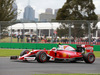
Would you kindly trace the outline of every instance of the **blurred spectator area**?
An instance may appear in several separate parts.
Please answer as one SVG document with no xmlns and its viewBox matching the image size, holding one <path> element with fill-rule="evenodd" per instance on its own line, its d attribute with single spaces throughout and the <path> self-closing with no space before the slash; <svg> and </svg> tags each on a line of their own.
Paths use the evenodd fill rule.
<svg viewBox="0 0 100 75">
<path fill-rule="evenodd" d="M 98 22 L 96 26 L 97 26 L 97 28 L 95 27 L 91 29 L 95 29 L 95 31 L 91 32 L 93 31 L 89 31 L 88 25 L 87 28 L 88 29 L 87 33 L 84 34 L 84 36 L 77 37 L 73 37 L 72 34 L 72 32 L 74 27 L 73 25 L 70 29 L 68 28 L 67 30 L 67 34 L 64 36 L 58 36 L 57 28 L 61 27 L 59 26 L 62 25 L 62 21 L 60 22 L 44 22 L 40 23 L 42 22 L 32 23 L 15 23 L 14 25 L 14 23 L 9 26 L 6 28 L 3 27 L 3 25 L 1 25 L 2 23 L 0 22 L 0 42 L 4 42 L 19 43 L 60 43 L 58 42 L 69 44 L 89 44 L 100 45 L 100 22 Z M 70 27 L 68 26 L 71 21 L 66 21 L 68 22 L 63 21 L 66 23 L 67 23 L 69 24 L 65 26 L 67 27 Z M 81 23 L 83 22 L 78 21 L 80 22 L 76 22 L 80 24 Z M 61 32 L 61 34 L 65 33 L 66 32 Z M 78 34 L 77 32 L 76 34 Z"/>
</svg>

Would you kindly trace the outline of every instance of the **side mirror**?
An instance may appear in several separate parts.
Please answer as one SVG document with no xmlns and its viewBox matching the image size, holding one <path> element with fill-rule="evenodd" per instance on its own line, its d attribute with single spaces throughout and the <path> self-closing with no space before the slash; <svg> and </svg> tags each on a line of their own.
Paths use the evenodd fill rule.
<svg viewBox="0 0 100 75">
<path fill-rule="evenodd" d="M 44 50 L 46 50 L 45 47 Z"/>
</svg>

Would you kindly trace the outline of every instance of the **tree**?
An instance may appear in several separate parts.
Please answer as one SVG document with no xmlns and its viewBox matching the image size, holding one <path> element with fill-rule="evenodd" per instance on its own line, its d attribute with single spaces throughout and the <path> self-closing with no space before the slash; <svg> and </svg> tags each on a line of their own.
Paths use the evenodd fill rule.
<svg viewBox="0 0 100 75">
<path fill-rule="evenodd" d="M 15 6 L 15 0 L 0 0 L 0 35 L 1 33 L 2 32 L 10 25 L 12 24 L 9 22 L 12 22 L 16 20 L 17 18 L 17 10 L 16 12 L 17 8 L 13 7 Z"/>
<path fill-rule="evenodd" d="M 60 37 L 69 35 L 68 34 L 68 29 L 67 24 L 66 26 L 63 22 L 62 25 L 61 24 L 59 28 L 57 28 L 57 35 Z"/>
<path fill-rule="evenodd" d="M 92 0 L 66 0 L 66 1 L 62 8 L 59 9 L 57 15 L 56 20 L 88 20 L 88 21 L 92 20 L 91 22 L 93 23 L 93 26 L 90 27 L 95 27 L 96 24 L 97 23 L 92 21 L 95 20 L 99 19 L 98 18 L 94 11 L 95 9 L 95 5 L 94 5 Z M 87 33 L 88 27 L 87 29 L 88 25 L 87 23 L 78 23 L 78 21 L 77 22 L 73 22 L 73 21 L 70 23 L 74 25 L 74 27 L 72 31 L 72 35 L 73 37 L 77 37 L 84 36 L 83 34 L 82 36 L 82 34 Z M 78 34 L 80 31 L 81 33 L 80 35 Z M 67 24 L 65 23 L 65 25 L 69 25 Z M 60 26 L 59 30 L 60 32 L 60 28 L 61 28 Z M 63 25 L 62 26 L 63 28 Z"/>
<path fill-rule="evenodd" d="M 14 4 L 15 0 L 0 0 L 0 21 L 11 21 L 16 20 L 17 13 L 16 10 L 18 9 L 14 8 Z"/>
</svg>

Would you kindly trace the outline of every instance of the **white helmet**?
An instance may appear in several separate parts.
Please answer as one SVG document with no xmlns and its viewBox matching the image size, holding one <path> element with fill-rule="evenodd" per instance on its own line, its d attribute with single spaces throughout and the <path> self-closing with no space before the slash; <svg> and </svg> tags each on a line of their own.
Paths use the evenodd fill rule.
<svg viewBox="0 0 100 75">
<path fill-rule="evenodd" d="M 56 50 L 56 47 L 54 47 L 50 50 Z"/>
</svg>

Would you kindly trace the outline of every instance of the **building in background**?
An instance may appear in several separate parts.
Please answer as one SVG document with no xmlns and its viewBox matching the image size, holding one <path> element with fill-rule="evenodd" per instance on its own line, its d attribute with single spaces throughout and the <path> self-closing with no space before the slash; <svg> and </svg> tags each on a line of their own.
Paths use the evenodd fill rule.
<svg viewBox="0 0 100 75">
<path fill-rule="evenodd" d="M 45 11 L 46 14 L 53 14 L 53 10 L 51 8 L 47 8 Z"/>
<path fill-rule="evenodd" d="M 55 9 L 54 14 L 55 18 L 56 18 L 58 10 L 59 9 Z"/>
<path fill-rule="evenodd" d="M 51 8 L 47 8 L 45 11 L 45 13 L 43 13 L 39 14 L 39 21 L 52 21 L 50 20 L 55 19 L 55 17 L 53 13 L 53 10 Z"/>
<path fill-rule="evenodd" d="M 38 31 L 38 36 L 49 36 L 50 37 L 52 36 L 53 31 L 55 31 L 60 26 L 60 23 L 53 23 L 52 24 L 48 22 L 48 23 L 23 23 L 23 24 L 22 23 L 18 23 L 8 27 L 9 33 L 11 34 L 11 32 L 15 33 L 15 32 L 18 32 L 19 31 L 21 35 L 22 32 L 24 28 L 24 33 L 26 35 L 27 34 L 27 35 L 30 35 L 31 31 L 32 33 L 37 34 L 37 31 Z M 38 27 L 37 26 L 38 26 Z M 37 29 L 38 28 L 38 29 Z"/>
<path fill-rule="evenodd" d="M 24 20 L 29 21 L 34 21 L 35 19 L 35 10 L 29 5 L 26 7 L 25 8 L 23 18 Z"/>
<path fill-rule="evenodd" d="M 39 14 L 39 21 L 51 21 L 52 19 L 56 19 L 55 18 L 53 14 L 52 14 L 43 13 Z"/>
</svg>

